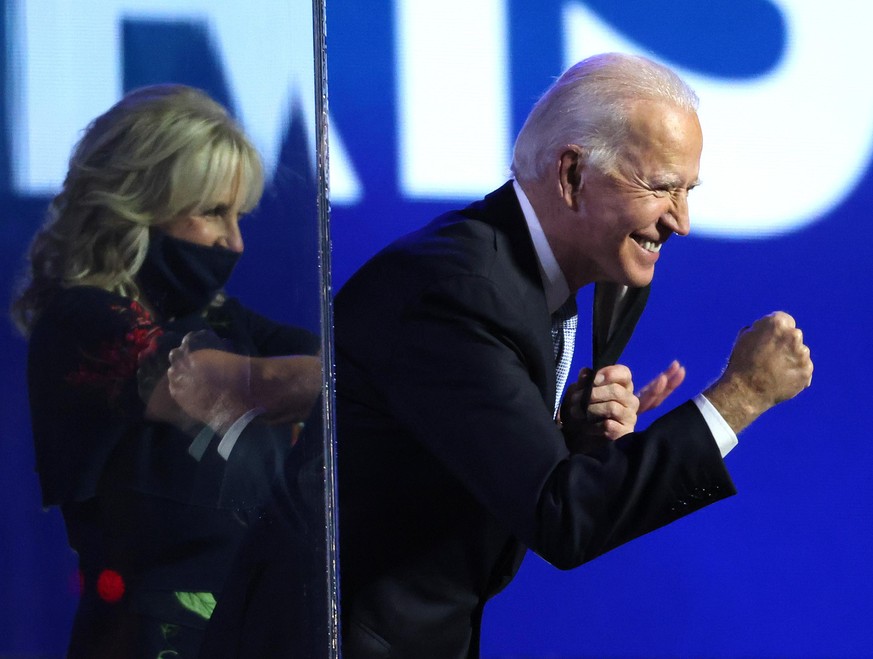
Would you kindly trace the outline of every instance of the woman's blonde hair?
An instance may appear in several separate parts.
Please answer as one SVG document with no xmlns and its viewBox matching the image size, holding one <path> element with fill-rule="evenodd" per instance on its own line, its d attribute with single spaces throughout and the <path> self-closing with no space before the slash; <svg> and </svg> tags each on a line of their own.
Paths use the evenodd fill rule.
<svg viewBox="0 0 873 659">
<path fill-rule="evenodd" d="M 43 228 L 38 231 L 28 251 L 28 270 L 12 306 L 12 319 L 26 336 L 36 319 L 59 289 L 87 284 L 136 299 L 140 295 L 134 279 L 146 255 L 150 228 L 169 222 L 180 214 L 205 210 L 219 202 L 229 186 L 244 197 L 241 210 L 252 210 L 263 192 L 263 169 L 260 157 L 239 126 L 221 105 L 200 90 L 180 85 L 154 85 L 133 91 L 89 125 L 73 152 L 62 190 L 51 202 Z"/>
</svg>

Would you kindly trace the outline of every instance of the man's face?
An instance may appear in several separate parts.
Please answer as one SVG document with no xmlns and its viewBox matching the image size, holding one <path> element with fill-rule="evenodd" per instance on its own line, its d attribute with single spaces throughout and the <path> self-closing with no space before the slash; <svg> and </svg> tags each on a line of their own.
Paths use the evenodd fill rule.
<svg viewBox="0 0 873 659">
<path fill-rule="evenodd" d="M 637 102 L 630 115 L 630 136 L 614 170 L 607 174 L 592 166 L 582 167 L 580 190 L 576 192 L 577 220 L 575 227 L 577 245 L 584 279 L 641 287 L 650 283 L 663 245 L 672 234 L 686 235 L 690 230 L 687 202 L 688 192 L 697 184 L 702 143 L 701 129 L 696 115 L 658 102 Z"/>
</svg>

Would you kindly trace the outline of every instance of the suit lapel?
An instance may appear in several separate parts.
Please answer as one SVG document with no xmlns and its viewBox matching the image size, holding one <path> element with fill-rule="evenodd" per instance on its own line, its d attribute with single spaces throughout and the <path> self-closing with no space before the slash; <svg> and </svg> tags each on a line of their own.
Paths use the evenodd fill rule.
<svg viewBox="0 0 873 659">
<path fill-rule="evenodd" d="M 628 289 L 621 311 L 610 328 L 619 288 L 616 284 L 600 283 L 595 285 L 593 318 L 593 367 L 595 371 L 603 367 L 617 362 L 631 337 L 648 299 L 650 286 Z M 545 310 L 545 299 L 535 253 L 525 222 L 524 217 L 510 181 L 486 197 L 484 201 L 467 208 L 464 214 L 487 221 L 509 237 L 518 271 L 529 285 L 528 291 L 536 290 L 537 303 L 531 305 L 532 313 L 535 308 Z M 554 391 L 555 385 L 554 374 L 548 373 L 546 388 Z M 538 322 L 544 326 L 550 319 L 545 315 Z M 551 351 L 551 346 L 543 343 L 543 351 Z"/>
<path fill-rule="evenodd" d="M 610 324 L 620 288 L 616 284 L 599 283 L 595 284 L 593 317 L 593 367 L 595 371 L 603 367 L 617 362 L 629 340 L 645 306 L 650 290 L 650 286 L 639 288 L 630 288 L 625 295 L 623 307 L 610 332 Z"/>
<path fill-rule="evenodd" d="M 541 390 L 545 401 L 555 401 L 556 380 L 551 338 L 551 322 L 535 249 L 520 205 L 511 180 L 500 188 L 486 196 L 484 200 L 473 204 L 461 213 L 467 217 L 485 222 L 495 229 L 497 235 L 505 239 L 497 239 L 501 250 L 505 249 L 510 253 L 512 281 L 503 282 L 512 286 L 529 312 L 527 319 L 531 331 L 529 336 L 535 339 L 535 347 L 531 346 L 538 356 L 533 372 L 540 371 L 540 377 L 534 378 Z"/>
</svg>

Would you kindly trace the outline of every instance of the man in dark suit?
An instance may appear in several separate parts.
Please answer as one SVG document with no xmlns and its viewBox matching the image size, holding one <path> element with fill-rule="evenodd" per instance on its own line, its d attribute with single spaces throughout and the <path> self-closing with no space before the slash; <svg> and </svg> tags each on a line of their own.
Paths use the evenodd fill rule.
<svg viewBox="0 0 873 659">
<path fill-rule="evenodd" d="M 809 385 L 812 369 L 809 352 L 789 315 L 778 313 L 759 320 L 739 337 L 724 375 L 706 392 L 656 420 L 645 432 L 633 433 L 639 405 L 628 368 L 614 364 L 643 305 L 661 247 L 672 234 L 688 234 L 687 193 L 696 185 L 702 140 L 694 93 L 668 69 L 642 58 L 608 54 L 586 60 L 567 71 L 536 105 L 517 139 L 513 163 L 514 180 L 464 210 L 448 214 L 386 248 L 350 279 L 335 300 L 343 653 L 347 657 L 477 657 L 479 628 L 484 603 L 512 579 L 528 547 L 559 568 L 570 568 L 735 492 L 722 457 L 736 442 L 735 434 L 761 413 Z M 595 368 L 581 374 L 555 411 L 563 384 L 557 381 L 556 367 L 572 344 L 573 299 L 577 290 L 592 283 L 599 287 Z M 674 366 L 652 388 L 642 407 L 653 407 L 682 379 Z"/>
</svg>

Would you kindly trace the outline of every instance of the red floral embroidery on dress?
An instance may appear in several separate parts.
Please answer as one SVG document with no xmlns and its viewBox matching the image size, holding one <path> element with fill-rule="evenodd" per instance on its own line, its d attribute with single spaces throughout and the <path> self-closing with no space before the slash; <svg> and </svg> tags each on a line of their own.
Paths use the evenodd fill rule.
<svg viewBox="0 0 873 659">
<path fill-rule="evenodd" d="M 163 334 L 163 330 L 155 324 L 150 314 L 137 301 L 130 301 L 128 305 L 109 305 L 112 311 L 129 318 L 130 327 L 123 337 L 102 343 L 94 354 L 85 354 L 84 360 L 76 371 L 67 375 L 67 382 L 76 385 L 86 385 L 104 388 L 111 401 L 119 396 L 125 384 L 136 376 L 139 367 L 143 360 L 152 355 L 157 350 L 157 339 Z"/>
</svg>

